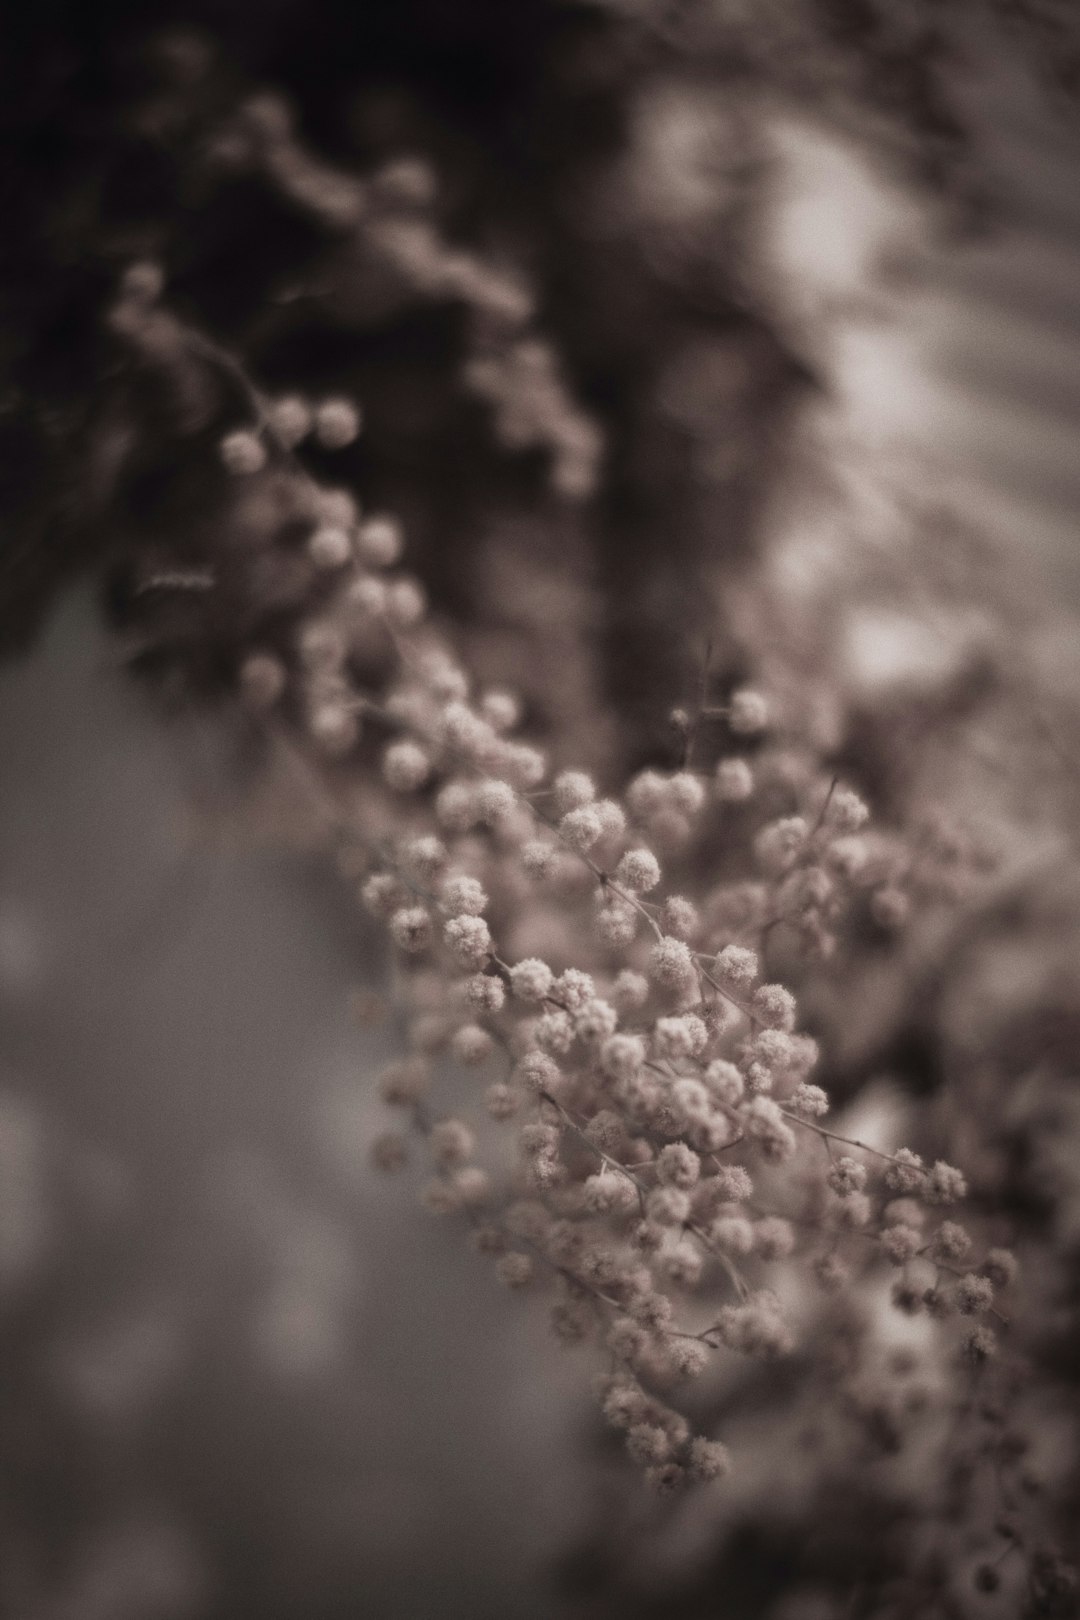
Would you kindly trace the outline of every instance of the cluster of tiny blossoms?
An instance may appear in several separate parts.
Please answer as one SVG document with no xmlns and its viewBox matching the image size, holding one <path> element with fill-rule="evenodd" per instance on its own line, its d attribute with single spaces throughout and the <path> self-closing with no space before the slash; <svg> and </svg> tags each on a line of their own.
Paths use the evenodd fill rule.
<svg viewBox="0 0 1080 1620">
<path fill-rule="evenodd" d="M 290 650 L 248 650 L 237 673 L 245 702 L 326 757 L 339 801 L 343 866 L 394 942 L 410 1050 L 380 1077 L 383 1096 L 426 1143 L 434 1172 L 422 1195 L 431 1212 L 461 1218 L 507 1288 L 552 1287 L 552 1328 L 563 1343 L 597 1345 L 607 1366 L 599 1389 L 603 1412 L 658 1489 L 721 1476 L 729 1466 L 722 1440 L 694 1433 L 675 1403 L 680 1386 L 704 1374 L 712 1352 L 773 1359 L 794 1348 L 772 1271 L 799 1250 L 822 1288 L 835 1292 L 870 1254 L 898 1271 L 893 1297 L 901 1309 L 964 1318 L 960 1351 L 976 1365 L 994 1356 L 994 1293 L 1009 1282 L 1014 1262 L 1000 1250 L 973 1264 L 969 1233 L 939 1212 L 966 1194 L 959 1169 L 851 1142 L 823 1125 L 829 1099 L 815 1078 L 818 1046 L 800 1027 L 795 995 L 765 971 L 769 934 L 779 926 L 820 947 L 836 927 L 870 860 L 866 805 L 851 788 L 813 779 L 797 812 L 764 818 L 748 840 L 757 875 L 695 897 L 669 890 L 664 870 L 709 819 L 747 813 L 767 776 L 768 701 L 744 688 L 685 724 L 684 768 L 641 771 L 618 797 L 605 797 L 586 770 L 551 771 L 543 752 L 516 736 L 520 705 L 508 691 L 472 692 L 469 677 L 426 623 L 421 589 L 396 569 L 402 537 L 390 518 L 363 519 L 341 492 L 328 493 L 323 521 L 342 537 L 332 556 L 316 525 L 308 549 L 335 584 L 297 626 Z M 431 1090 L 437 1065 L 449 1059 L 476 1076 L 476 1117 L 444 1117 Z M 481 1112 L 514 1135 L 513 1172 L 481 1164 L 476 1129 Z M 705 771 L 688 765 L 705 714 L 726 730 L 723 759 Z M 392 1171 L 409 1159 L 408 1132 L 393 1131 L 375 1143 L 375 1162 Z"/>
<path fill-rule="evenodd" d="M 825 1291 L 836 1292 L 869 1261 L 897 1268 L 893 1297 L 901 1310 L 961 1318 L 959 1351 L 976 1366 L 994 1356 L 995 1293 L 1011 1280 L 1012 1258 L 1000 1250 L 974 1262 L 970 1235 L 940 1211 L 965 1196 L 964 1176 L 952 1166 L 863 1146 L 828 1128 L 815 1039 L 800 1026 L 795 994 L 768 971 L 774 941 L 809 956 L 831 953 L 850 914 L 893 928 L 956 854 L 925 841 L 921 856 L 869 829 L 866 804 L 773 731 L 768 697 L 749 686 L 710 693 L 707 672 L 698 713 L 673 715 L 679 761 L 637 773 L 618 795 L 605 795 L 587 770 L 559 769 L 519 733 L 522 706 L 510 691 L 475 691 L 467 673 L 428 621 L 423 588 L 400 567 L 405 537 L 391 514 L 364 512 L 351 490 L 320 485 L 302 459 L 309 440 L 323 452 L 346 448 L 362 429 L 362 409 L 350 398 L 265 397 L 234 360 L 160 309 L 161 276 L 141 265 L 127 274 L 111 325 L 134 342 L 162 322 L 172 344 L 238 383 L 250 419 L 225 431 L 217 450 L 241 529 L 249 511 L 273 513 L 253 578 L 263 582 L 232 652 L 238 698 L 334 809 L 342 867 L 392 939 L 410 1049 L 381 1076 L 382 1094 L 407 1123 L 375 1143 L 375 1162 L 390 1171 L 408 1162 L 410 1133 L 424 1139 L 434 1171 L 422 1195 L 432 1212 L 461 1218 L 507 1288 L 552 1288 L 552 1327 L 563 1344 L 591 1343 L 604 1358 L 600 1405 L 654 1485 L 665 1490 L 727 1472 L 723 1441 L 694 1432 L 677 1405 L 680 1388 L 705 1373 L 712 1354 L 779 1358 L 795 1346 L 778 1270 L 795 1257 Z M 432 1080 L 448 1060 L 475 1077 L 475 1106 L 452 1118 L 439 1111 Z M 479 1152 L 494 1122 L 505 1130 L 506 1151 Z M 185 594 L 194 607 L 218 587 L 215 574 Z"/>
</svg>

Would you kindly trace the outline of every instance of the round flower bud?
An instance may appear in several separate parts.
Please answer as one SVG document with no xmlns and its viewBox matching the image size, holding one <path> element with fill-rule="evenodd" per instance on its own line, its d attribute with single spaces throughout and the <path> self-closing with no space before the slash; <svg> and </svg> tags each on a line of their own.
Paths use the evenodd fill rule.
<svg viewBox="0 0 1080 1620">
<path fill-rule="evenodd" d="M 647 770 L 640 773 L 630 782 L 626 795 L 628 805 L 633 817 L 646 822 L 669 804 L 668 785 L 666 779 L 655 771 Z"/>
<path fill-rule="evenodd" d="M 640 1072 L 645 1060 L 645 1046 L 640 1037 L 626 1033 L 617 1033 L 609 1036 L 601 1047 L 599 1057 L 600 1069 L 611 1079 L 617 1081 L 630 1080 Z"/>
<path fill-rule="evenodd" d="M 488 1201 L 491 1190 L 491 1180 L 486 1171 L 475 1165 L 469 1165 L 455 1172 L 452 1178 L 452 1184 L 460 1204 L 464 1208 L 474 1210 Z"/>
<path fill-rule="evenodd" d="M 708 1064 L 704 1072 L 705 1083 L 714 1096 L 721 1102 L 733 1107 L 740 1102 L 744 1094 L 745 1086 L 744 1077 L 736 1066 L 728 1060 L 716 1059 Z"/>
<path fill-rule="evenodd" d="M 299 396 L 284 396 L 274 401 L 269 407 L 268 416 L 270 429 L 285 449 L 292 450 L 310 433 L 313 423 L 312 411 L 308 403 Z"/>
<path fill-rule="evenodd" d="M 416 581 L 406 578 L 395 579 L 387 588 L 385 607 L 385 611 L 394 624 L 402 628 L 410 628 L 422 619 L 426 610 L 426 601 L 423 591 Z"/>
<path fill-rule="evenodd" d="M 534 1264 L 530 1256 L 519 1251 L 513 1251 L 500 1257 L 495 1264 L 495 1273 L 499 1281 L 509 1288 L 516 1289 L 526 1286 L 532 1278 L 534 1271 Z"/>
<path fill-rule="evenodd" d="M 1015 1256 L 1010 1251 L 1000 1248 L 994 1248 L 988 1252 L 982 1270 L 993 1286 L 997 1288 L 1004 1288 L 1010 1286 L 1015 1282 L 1019 1272 L 1019 1265 Z"/>
<path fill-rule="evenodd" d="M 415 791 L 426 782 L 430 774 L 430 762 L 427 755 L 419 745 L 406 738 L 389 745 L 383 756 L 382 767 L 383 775 L 388 785 L 396 791 L 405 793 Z"/>
<path fill-rule="evenodd" d="M 656 1170 L 658 1180 L 663 1184 L 674 1186 L 685 1191 L 691 1189 L 698 1181 L 702 1164 L 696 1153 L 683 1143 L 670 1143 L 662 1149 L 657 1161 Z"/>
<path fill-rule="evenodd" d="M 554 981 L 554 975 L 550 967 L 539 958 L 526 958 L 511 967 L 510 972 L 511 989 L 519 999 L 531 1002 L 542 1002 L 551 992 Z"/>
<path fill-rule="evenodd" d="M 597 912 L 595 920 L 596 936 L 611 949 L 623 948 L 633 941 L 637 932 L 639 915 L 630 905 L 619 903 L 604 903 Z"/>
<path fill-rule="evenodd" d="M 542 751 L 531 746 L 503 741 L 499 767 L 504 777 L 522 792 L 527 792 L 537 787 L 547 773 L 547 760 Z"/>
<path fill-rule="evenodd" d="M 754 1224 L 754 1243 L 756 1251 L 765 1261 L 776 1261 L 785 1258 L 791 1254 L 795 1245 L 795 1233 L 791 1223 L 779 1217 L 767 1217 Z"/>
<path fill-rule="evenodd" d="M 743 688 L 732 693 L 729 702 L 728 722 L 731 730 L 738 735 L 754 735 L 764 730 L 769 722 L 769 709 L 767 701 L 763 694 L 753 689 Z"/>
<path fill-rule="evenodd" d="M 845 1261 L 835 1254 L 827 1254 L 818 1257 L 813 1264 L 813 1268 L 817 1282 L 825 1293 L 835 1293 L 844 1288 L 850 1279 L 851 1273 L 850 1268 Z"/>
<path fill-rule="evenodd" d="M 595 1046 L 613 1034 L 617 1026 L 618 1019 L 614 1008 L 606 1001 L 601 998 L 592 998 L 576 1011 L 574 1018 L 576 1036 L 588 1045 Z"/>
<path fill-rule="evenodd" d="M 431 917 L 425 908 L 417 906 L 400 909 L 393 914 L 390 920 L 390 932 L 396 944 L 402 949 L 411 953 L 417 953 L 424 950 L 430 945 L 433 935 Z"/>
<path fill-rule="evenodd" d="M 341 449 L 351 444 L 359 434 L 361 422 L 359 410 L 353 402 L 343 397 L 336 397 L 322 401 L 315 410 L 315 434 L 320 446 L 330 450 Z"/>
<path fill-rule="evenodd" d="M 516 808 L 517 802 L 513 789 L 505 782 L 495 778 L 491 778 L 478 783 L 475 790 L 478 819 L 486 825 L 495 826 L 512 815 Z"/>
<path fill-rule="evenodd" d="M 923 1190 L 923 1195 L 928 1203 L 937 1204 L 947 1204 L 961 1200 L 966 1196 L 967 1188 L 966 1181 L 961 1171 L 941 1161 L 937 1161 L 928 1172 Z"/>
<path fill-rule="evenodd" d="M 997 1342 L 992 1331 L 983 1324 L 978 1324 L 969 1330 L 962 1343 L 961 1352 L 964 1360 L 975 1366 L 983 1365 L 997 1354 Z"/>
<path fill-rule="evenodd" d="M 704 1482 L 725 1478 L 730 1472 L 731 1464 L 730 1454 L 722 1442 L 708 1440 L 702 1437 L 697 1437 L 690 1444 L 687 1459 L 687 1472 L 691 1479 Z"/>
<path fill-rule="evenodd" d="M 684 815 L 692 816 L 698 813 L 704 804 L 705 796 L 705 789 L 699 778 L 686 770 L 672 776 L 668 783 L 669 802 Z"/>
<path fill-rule="evenodd" d="M 499 733 L 507 732 L 517 725 L 521 717 L 521 705 L 514 693 L 503 690 L 494 690 L 485 694 L 481 702 L 481 711 L 484 719 Z"/>
<path fill-rule="evenodd" d="M 401 860 L 413 876 L 425 883 L 431 882 L 442 872 L 448 858 L 448 853 L 442 841 L 433 835 L 423 835 L 405 843 L 401 849 Z"/>
<path fill-rule="evenodd" d="M 488 904 L 488 897 L 481 884 L 471 876 L 457 874 L 447 878 L 441 887 L 439 899 L 442 910 L 447 916 L 454 917 L 467 915 L 479 917 Z"/>
<path fill-rule="evenodd" d="M 329 525 L 343 528 L 350 531 L 354 529 L 359 519 L 359 508 L 356 498 L 351 491 L 345 488 L 320 488 L 317 493 L 317 502 L 320 520 Z"/>
<path fill-rule="evenodd" d="M 559 823 L 559 832 L 564 841 L 574 850 L 580 853 L 586 853 L 599 840 L 603 833 L 603 824 L 597 810 L 591 805 L 584 805 L 563 815 Z"/>
<path fill-rule="evenodd" d="M 595 984 L 591 975 L 578 969 L 570 968 L 561 973 L 555 983 L 555 993 L 562 1003 L 571 1013 L 579 1011 L 596 996 Z"/>
<path fill-rule="evenodd" d="M 229 472 L 238 476 L 252 475 L 260 471 L 266 466 L 267 454 L 264 446 L 258 436 L 249 430 L 237 430 L 227 435 L 220 441 L 219 452 L 223 463 Z"/>
<path fill-rule="evenodd" d="M 359 735 L 359 723 L 355 715 L 344 704 L 327 702 L 318 705 L 309 713 L 307 724 L 312 739 L 323 752 L 330 757 L 339 758 L 350 752 L 355 745 Z"/>
<path fill-rule="evenodd" d="M 789 1031 L 793 1028 L 796 1014 L 796 1005 L 794 997 L 782 986 L 775 984 L 765 984 L 758 987 L 752 998 L 752 1008 L 757 1018 L 769 1028 L 777 1028 Z"/>
<path fill-rule="evenodd" d="M 471 826 L 476 826 L 476 794 L 473 790 L 473 782 L 453 781 L 444 783 L 436 795 L 436 814 L 440 824 L 451 833 L 467 833 Z"/>
<path fill-rule="evenodd" d="M 132 263 L 125 269 L 121 278 L 120 293 L 122 297 L 136 304 L 148 306 L 158 301 L 164 289 L 165 279 L 161 265 L 154 261 L 144 260 Z"/>
<path fill-rule="evenodd" d="M 626 829 L 626 815 L 622 808 L 616 801 L 609 799 L 597 800 L 593 807 L 601 820 L 602 837 L 610 839 L 621 838 Z"/>
<path fill-rule="evenodd" d="M 965 1259 L 970 1250 L 972 1241 L 969 1233 L 957 1223 L 945 1220 L 939 1227 L 933 1237 L 931 1247 L 934 1255 L 940 1259 L 951 1263 Z"/>
<path fill-rule="evenodd" d="M 482 917 L 470 915 L 459 915 L 450 918 L 444 925 L 443 934 L 444 941 L 462 966 L 468 968 L 482 967 L 490 954 L 491 946 L 491 937 L 486 923 Z"/>
<path fill-rule="evenodd" d="M 789 1106 L 791 1110 L 807 1118 L 821 1117 L 827 1113 L 829 1108 L 828 1094 L 819 1086 L 803 1082 L 798 1085 L 789 1099 Z"/>
<path fill-rule="evenodd" d="M 340 527 L 324 524 L 314 530 L 307 543 L 307 549 L 313 563 L 321 570 L 332 571 L 344 567 L 352 557 L 352 542 L 347 531 Z"/>
<path fill-rule="evenodd" d="M 615 879 L 620 886 L 633 893 L 638 894 L 650 892 L 660 882 L 661 874 L 659 864 L 651 851 L 645 848 L 635 848 L 624 853 L 619 862 L 615 874 Z"/>
<path fill-rule="evenodd" d="M 848 1155 L 843 1155 L 833 1163 L 827 1175 L 827 1181 L 830 1188 L 841 1198 L 848 1198 L 864 1189 L 867 1181 L 867 1171 L 866 1166 Z"/>
<path fill-rule="evenodd" d="M 641 1008 L 648 999 L 649 990 L 648 981 L 644 976 L 629 969 L 623 969 L 617 976 L 612 989 L 611 998 L 618 1011 L 624 1014 Z"/>
<path fill-rule="evenodd" d="M 766 871 L 778 874 L 788 869 L 799 855 L 809 836 L 809 825 L 801 815 L 777 819 L 763 827 L 754 840 L 754 854 L 759 863 Z"/>
<path fill-rule="evenodd" d="M 660 920 L 665 933 L 689 941 L 695 937 L 700 929 L 700 919 L 697 909 L 689 899 L 679 895 L 668 896 L 663 904 Z"/>
<path fill-rule="evenodd" d="M 956 1290 L 957 1307 L 962 1315 L 980 1314 L 991 1309 L 993 1302 L 993 1287 L 989 1279 L 972 1274 L 966 1274 L 960 1281 Z"/>
<path fill-rule="evenodd" d="M 660 983 L 672 987 L 681 987 L 694 977 L 693 959 L 689 948 L 685 942 L 669 936 L 663 936 L 654 946 L 650 954 L 649 967 L 652 977 Z"/>
<path fill-rule="evenodd" d="M 388 919 L 395 911 L 408 902 L 409 892 L 394 873 L 378 872 L 369 876 L 361 887 L 360 897 L 367 910 L 374 916 Z"/>
<path fill-rule="evenodd" d="M 723 803 L 743 803 L 752 796 L 754 789 L 752 772 L 746 761 L 740 758 L 730 758 L 721 761 L 716 768 L 715 782 L 717 797 Z"/>
<path fill-rule="evenodd" d="M 490 1117 L 499 1122 L 504 1122 L 510 1119 L 519 1111 L 522 1099 L 512 1087 L 502 1082 L 496 1082 L 488 1088 L 485 1098 L 485 1106 Z"/>
<path fill-rule="evenodd" d="M 478 1024 L 470 1023 L 460 1027 L 451 1038 L 450 1047 L 452 1054 L 459 1063 L 471 1066 L 482 1064 L 490 1057 L 494 1047 L 494 1043 L 490 1034 Z"/>
<path fill-rule="evenodd" d="M 431 1129 L 429 1142 L 434 1161 L 443 1169 L 457 1168 L 467 1162 L 475 1150 L 475 1140 L 468 1126 L 458 1119 L 446 1119 L 435 1124 Z"/>
<path fill-rule="evenodd" d="M 534 1093 L 549 1090 L 557 1085 L 561 1077 L 561 1072 L 551 1056 L 544 1051 L 535 1049 L 526 1052 L 518 1063 L 517 1072 L 527 1089 Z"/>
<path fill-rule="evenodd" d="M 396 518 L 385 514 L 373 515 L 361 524 L 357 538 L 357 550 L 362 560 L 373 568 L 391 567 L 400 560 L 403 547 L 401 527 Z"/>
<path fill-rule="evenodd" d="M 728 945 L 718 952 L 712 965 L 712 973 L 722 984 L 735 988 L 748 987 L 756 978 L 759 971 L 759 960 L 756 952 L 748 948 L 735 945 Z"/>
<path fill-rule="evenodd" d="M 922 1235 L 915 1229 L 905 1225 L 893 1225 L 885 1228 L 881 1235 L 881 1244 L 890 1261 L 897 1266 L 903 1265 L 915 1257 L 923 1246 Z"/>
<path fill-rule="evenodd" d="M 710 1241 L 718 1248 L 728 1253 L 743 1256 L 747 1255 L 752 1251 L 754 1243 L 754 1227 L 749 1220 L 740 1215 L 727 1215 L 716 1218 L 711 1224 L 709 1230 Z"/>
<path fill-rule="evenodd" d="M 555 779 L 553 786 L 556 807 L 561 816 L 570 811 L 592 803 L 596 796 L 595 786 L 591 778 L 583 771 L 567 770 L 559 774 Z"/>
<path fill-rule="evenodd" d="M 569 1014 L 560 1008 L 555 1008 L 542 1015 L 536 1022 L 534 1036 L 537 1045 L 546 1051 L 563 1054 L 569 1050 L 574 1040 L 574 1026 Z"/>
<path fill-rule="evenodd" d="M 694 1379 L 700 1377 L 708 1365 L 709 1356 L 706 1347 L 702 1344 L 688 1339 L 672 1339 L 667 1347 L 673 1369 L 680 1378 Z M 687 1468 L 692 1477 L 705 1477 L 695 1473 L 692 1465 Z"/>
<path fill-rule="evenodd" d="M 377 616 L 385 613 L 387 604 L 387 588 L 384 582 L 371 576 L 362 576 L 352 580 L 347 587 L 346 599 L 353 608 L 364 615 Z"/>
<path fill-rule="evenodd" d="M 901 1148 L 896 1153 L 884 1176 L 885 1184 L 891 1191 L 905 1195 L 921 1193 L 925 1184 L 925 1171 L 921 1158 L 909 1149 Z"/>
<path fill-rule="evenodd" d="M 505 1003 L 505 989 L 501 980 L 492 974 L 474 974 L 464 982 L 464 996 L 467 1003 L 481 1012 L 494 1013 L 500 1011 Z"/>
<path fill-rule="evenodd" d="M 429 1070 L 427 1062 L 423 1059 L 413 1057 L 400 1059 L 388 1065 L 381 1073 L 378 1079 L 379 1092 L 383 1100 L 390 1106 L 411 1108 L 426 1095 L 429 1081 Z"/>
<path fill-rule="evenodd" d="M 832 794 L 826 807 L 824 817 L 825 823 L 841 835 L 849 835 L 858 832 L 869 819 L 870 812 L 863 800 L 848 788 L 838 788 Z"/>
<path fill-rule="evenodd" d="M 661 1226 L 673 1226 L 680 1225 L 688 1219 L 690 1214 L 690 1203 L 687 1194 L 679 1188 L 672 1186 L 658 1186 L 651 1191 L 646 1200 L 646 1213 L 649 1220 Z"/>
<path fill-rule="evenodd" d="M 698 1055 L 707 1043 L 708 1033 L 703 1021 L 695 1015 L 676 1015 L 657 1018 L 652 1033 L 652 1045 L 655 1056 L 660 1060 L 677 1061 Z"/>
<path fill-rule="evenodd" d="M 528 841 L 521 847 L 520 856 L 524 870 L 530 878 L 538 881 L 550 876 L 557 865 L 559 852 L 557 846 L 545 840 L 534 839 Z"/>
</svg>

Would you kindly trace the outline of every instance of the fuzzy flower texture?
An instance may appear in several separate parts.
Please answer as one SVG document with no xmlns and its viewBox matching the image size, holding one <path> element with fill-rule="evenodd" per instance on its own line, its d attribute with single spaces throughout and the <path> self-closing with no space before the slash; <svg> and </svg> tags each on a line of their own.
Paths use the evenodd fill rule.
<svg viewBox="0 0 1080 1620">
<path fill-rule="evenodd" d="M 396 994 L 406 1011 L 409 1049 L 381 1075 L 382 1096 L 404 1121 L 374 1144 L 374 1162 L 388 1172 L 408 1164 L 415 1136 L 432 1164 L 422 1198 L 433 1214 L 461 1219 L 507 1289 L 550 1289 L 552 1330 L 564 1345 L 591 1344 L 602 1364 L 601 1410 L 658 1491 L 726 1475 L 730 1459 L 720 1436 L 696 1433 L 677 1403 L 682 1385 L 706 1377 L 715 1357 L 781 1358 L 797 1344 L 788 1283 L 796 1266 L 828 1297 L 877 1267 L 901 1310 L 952 1320 L 955 1357 L 979 1367 L 994 1358 L 997 1298 L 1016 1268 L 1006 1250 L 976 1259 L 970 1234 L 942 1211 L 965 1197 L 964 1175 L 951 1165 L 852 1141 L 821 1123 L 828 1110 L 815 1039 L 801 1027 L 796 995 L 768 972 L 778 940 L 786 962 L 829 957 L 853 913 L 867 926 L 896 929 L 915 901 L 940 897 L 928 857 L 869 827 L 867 805 L 812 758 L 773 737 L 769 695 L 746 685 L 703 697 L 702 713 L 689 719 L 684 756 L 604 794 L 587 769 L 552 770 L 543 751 L 518 735 L 522 705 L 510 691 L 480 691 L 427 619 L 423 588 L 399 564 L 408 539 L 390 514 L 364 514 L 350 491 L 320 486 L 302 459 L 308 438 L 332 453 L 362 431 L 362 408 L 346 398 L 268 400 L 251 387 L 252 422 L 231 428 L 219 445 L 218 466 L 243 489 L 290 487 L 290 519 L 281 547 L 300 545 L 306 584 L 292 615 L 269 611 L 234 649 L 236 697 L 274 744 L 310 775 L 333 812 L 342 869 L 393 942 Z M 451 1062 L 472 1078 L 473 1118 L 448 1117 L 438 1108 L 437 1079 Z M 719 847 L 741 851 L 739 871 L 725 854 L 722 880 L 702 883 Z M 690 763 L 703 731 L 718 734 L 709 764 Z M 142 315 L 121 307 L 134 332 Z"/>
</svg>

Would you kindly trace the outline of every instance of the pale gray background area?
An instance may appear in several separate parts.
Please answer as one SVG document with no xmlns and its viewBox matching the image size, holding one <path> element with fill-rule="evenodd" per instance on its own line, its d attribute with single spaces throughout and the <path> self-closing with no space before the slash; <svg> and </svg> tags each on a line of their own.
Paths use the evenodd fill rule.
<svg viewBox="0 0 1080 1620">
<path fill-rule="evenodd" d="M 88 597 L 63 602 L 33 658 L 0 681 L 0 1019 L 0 1279 L 3 1430 L 16 1481 L 10 1519 L 40 1490 L 54 1495 L 56 1533 L 76 1514 L 83 1553 L 47 1598 L 28 1559 L 0 1577 L 1 1612 L 27 1620 L 142 1620 L 185 1615 L 541 1616 L 560 1612 L 545 1576 L 585 1500 L 572 1442 L 581 1421 L 582 1369 L 551 1356 L 541 1311 L 508 1300 L 458 1230 L 439 1226 L 416 1202 L 417 1175 L 386 1183 L 365 1162 L 370 1137 L 389 1123 L 372 1081 L 393 1036 L 362 1034 L 346 1018 L 348 988 L 379 967 L 370 936 L 333 879 L 301 855 L 240 854 L 193 821 L 193 788 L 221 763 L 197 737 L 163 728 L 114 669 Z"/>
</svg>

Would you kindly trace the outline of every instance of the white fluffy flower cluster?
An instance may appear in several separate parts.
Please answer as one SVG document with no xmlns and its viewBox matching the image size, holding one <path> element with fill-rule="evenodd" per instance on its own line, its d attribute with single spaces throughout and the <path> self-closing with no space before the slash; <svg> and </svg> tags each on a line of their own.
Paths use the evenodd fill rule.
<svg viewBox="0 0 1080 1620">
<path fill-rule="evenodd" d="M 508 693 L 480 692 L 423 620 L 422 595 L 406 576 L 385 579 L 393 548 L 354 547 L 331 604 L 303 632 L 308 671 L 334 669 L 353 728 L 347 753 L 362 787 L 341 827 L 364 905 L 390 927 L 407 1014 L 411 1057 L 387 1071 L 383 1094 L 429 1142 L 434 1173 L 422 1196 L 433 1213 L 467 1215 L 476 1245 L 508 1288 L 551 1288 L 553 1329 L 562 1343 L 594 1342 L 620 1369 L 605 1391 L 604 1409 L 658 1489 L 726 1473 L 726 1452 L 690 1429 L 671 1401 L 681 1382 L 706 1375 L 712 1355 L 772 1358 L 789 1353 L 795 1332 L 768 1280 L 775 1267 L 800 1263 L 825 1291 L 835 1291 L 868 1263 L 901 1268 L 900 1308 L 985 1317 L 1004 1268 L 973 1269 L 954 1222 L 923 1233 L 925 1209 L 963 1196 L 963 1177 L 948 1165 L 864 1148 L 822 1125 L 829 1097 L 813 1077 L 820 1057 L 790 988 L 768 976 L 772 941 L 785 937 L 788 952 L 826 953 L 847 913 L 904 874 L 886 845 L 868 842 L 865 805 L 852 791 L 804 770 L 801 779 L 767 736 L 769 704 L 744 688 L 726 710 L 733 748 L 755 738 L 753 768 L 738 756 L 707 771 L 644 769 L 617 795 L 604 797 L 588 771 L 564 769 L 549 782 L 545 755 L 515 735 L 519 706 Z M 429 1090 L 439 1061 L 450 1061 L 480 1078 L 476 1107 L 515 1142 L 512 1171 L 479 1165 L 475 1121 L 439 1117 Z M 736 803 L 749 822 L 745 871 L 695 898 L 667 888 L 665 868 L 676 861 L 683 878 Z M 765 811 L 774 780 L 800 781 L 800 809 L 779 819 Z M 957 1288 L 915 1286 L 928 1254 L 940 1268 L 965 1263 Z M 375 1159 L 388 1170 L 407 1162 L 403 1139 L 380 1137 Z M 348 651 L 360 647 L 380 677 L 359 688 Z M 285 709 L 288 682 L 281 682 L 273 704 Z M 369 734 L 376 770 L 363 771 Z"/>
</svg>

